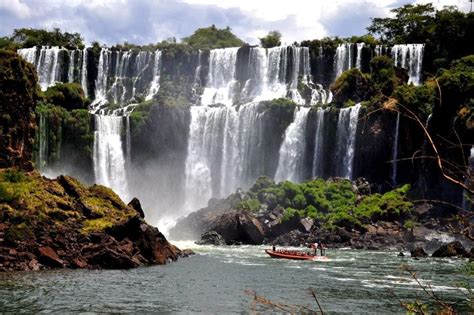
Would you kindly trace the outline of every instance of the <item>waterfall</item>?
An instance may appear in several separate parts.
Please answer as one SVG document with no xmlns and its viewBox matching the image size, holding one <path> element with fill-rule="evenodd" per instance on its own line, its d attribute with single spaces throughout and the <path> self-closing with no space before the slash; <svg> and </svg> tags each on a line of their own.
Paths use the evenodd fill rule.
<svg viewBox="0 0 474 315">
<path fill-rule="evenodd" d="M 161 65 L 161 55 L 162 55 L 161 51 L 158 50 L 154 52 L 153 71 L 153 79 L 150 85 L 149 91 L 147 97 L 146 95 L 146 100 L 151 100 L 156 93 L 158 92 L 160 85 Z"/>
<path fill-rule="evenodd" d="M 40 48 L 39 57 L 37 55 L 37 49 L 36 47 L 24 49 L 19 49 L 17 53 L 26 60 L 34 65 L 37 71 L 39 80 L 40 87 L 44 91 L 49 87 L 54 85 L 58 80 L 59 82 L 60 73 L 58 65 L 59 61 L 59 52 L 65 50 L 59 47 L 50 47 L 44 46 Z"/>
<path fill-rule="evenodd" d="M 315 139 L 314 146 L 313 169 L 313 174 L 312 172 L 313 177 L 323 177 L 323 161 L 324 129 L 324 124 L 325 110 L 319 108 L 316 114 L 316 124 Z"/>
<path fill-rule="evenodd" d="M 260 133 L 260 115 L 257 110 L 259 104 L 246 104 L 239 108 L 223 106 L 218 107 L 196 106 L 191 106 L 191 118 L 189 134 L 187 158 L 185 164 L 185 175 L 186 181 L 185 185 L 186 201 L 185 209 L 193 210 L 206 205 L 207 201 L 212 197 L 219 197 L 227 195 L 239 187 L 248 188 L 258 176 L 262 174 L 260 169 L 252 171 L 252 166 L 259 165 L 256 160 L 261 156 L 258 151 L 259 146 L 262 141 Z"/>
<path fill-rule="evenodd" d="M 397 115 L 395 127 L 395 133 L 393 145 L 392 150 L 391 181 L 393 187 L 397 186 L 397 180 L 396 182 L 397 176 L 397 169 L 398 149 L 399 128 L 400 118 L 400 112 L 397 112 Z"/>
<path fill-rule="evenodd" d="M 357 48 L 356 64 L 356 68 L 360 70 L 361 69 L 362 59 L 362 52 L 365 45 L 365 43 L 358 43 L 356 44 Z"/>
<path fill-rule="evenodd" d="M 338 45 L 336 49 L 335 58 L 334 58 L 336 74 L 335 75 L 335 79 L 337 79 L 343 72 L 348 70 L 352 68 L 353 59 L 352 52 L 352 44 L 348 43 L 343 43 Z"/>
<path fill-rule="evenodd" d="M 383 55 L 384 47 L 383 45 L 376 45 L 375 50 L 375 55 L 377 56 L 381 56 Z"/>
<path fill-rule="evenodd" d="M 275 177 L 275 181 L 279 182 L 285 180 L 296 182 L 300 182 L 303 178 L 303 168 L 306 144 L 305 141 L 305 136 L 307 117 L 310 109 L 308 106 L 303 108 L 295 108 L 294 121 L 286 128 L 284 139 L 279 151 L 279 161 Z"/>
<path fill-rule="evenodd" d="M 121 135 L 123 126 L 123 117 L 119 116 L 105 115 L 94 115 L 96 129 L 94 134 L 93 161 L 95 178 L 95 182 L 111 188 L 125 201 L 128 197 L 128 187 L 125 168 L 125 158 L 123 150 L 122 137 Z"/>
<path fill-rule="evenodd" d="M 422 68 L 423 53 L 424 49 L 424 44 L 407 44 L 405 45 L 394 45 L 391 51 L 395 66 L 402 67 L 408 71 L 409 79 L 408 83 L 412 83 L 415 85 L 421 84 Z"/>
<path fill-rule="evenodd" d="M 88 49 L 86 48 L 84 48 L 82 52 L 81 65 L 81 85 L 83 89 L 85 96 L 88 97 L 88 86 L 87 75 L 88 77 L 87 69 Z"/>
<path fill-rule="evenodd" d="M 356 134 L 358 122 L 358 116 L 361 105 L 360 104 L 347 108 L 340 109 L 337 128 L 337 137 L 336 141 L 338 150 L 339 163 L 340 167 L 338 167 L 337 176 L 345 178 L 352 179 L 353 164 L 356 142 Z"/>
<path fill-rule="evenodd" d="M 75 56 L 76 50 L 71 50 L 69 55 L 69 59 L 68 76 L 68 82 L 70 83 L 74 82 L 74 76 L 75 60 Z"/>
<path fill-rule="evenodd" d="M 36 165 L 40 170 L 44 168 L 47 164 L 48 158 L 48 132 L 46 115 L 42 112 L 39 112 L 39 116 L 38 135 L 38 141 L 39 145 L 37 158 Z"/>
<path fill-rule="evenodd" d="M 209 66 L 209 71 L 207 79 L 207 83 L 201 98 L 202 105 L 222 104 L 229 106 L 233 104 L 234 86 L 236 82 L 235 77 L 237 54 L 238 48 L 226 48 L 222 49 L 214 49 L 210 51 Z"/>
</svg>

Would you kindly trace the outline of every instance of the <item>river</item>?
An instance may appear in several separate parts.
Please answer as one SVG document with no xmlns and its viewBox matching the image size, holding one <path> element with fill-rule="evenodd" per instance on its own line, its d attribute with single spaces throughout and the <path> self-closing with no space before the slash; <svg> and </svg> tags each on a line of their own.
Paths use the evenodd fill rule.
<svg viewBox="0 0 474 315">
<path fill-rule="evenodd" d="M 426 295 L 415 281 L 399 267 L 404 263 L 408 264 L 416 271 L 420 281 L 431 286 L 434 292 L 444 300 L 457 303 L 461 310 L 468 310 L 464 291 L 457 286 L 460 281 L 470 281 L 473 288 L 474 282 L 462 272 L 467 260 L 459 259 L 424 259 L 416 260 L 406 257 L 398 257 L 396 252 L 357 251 L 353 250 L 328 250 L 329 262 L 294 261 L 269 258 L 264 252 L 265 246 L 231 246 L 227 247 L 197 246 L 190 242 L 176 242 L 179 247 L 192 249 L 198 254 L 167 265 L 147 267 L 130 270 L 65 270 L 7 273 L 0 274 L 0 312 L 136 312 L 181 313 L 199 312 L 212 313 L 247 313 L 253 310 L 252 297 L 244 292 L 249 289 L 274 302 L 305 306 L 317 311 L 317 306 L 309 290 L 314 290 L 324 311 L 331 313 L 404 313 L 399 301 L 426 300 Z M 257 304 L 256 311 L 268 311 L 273 310 Z"/>
</svg>

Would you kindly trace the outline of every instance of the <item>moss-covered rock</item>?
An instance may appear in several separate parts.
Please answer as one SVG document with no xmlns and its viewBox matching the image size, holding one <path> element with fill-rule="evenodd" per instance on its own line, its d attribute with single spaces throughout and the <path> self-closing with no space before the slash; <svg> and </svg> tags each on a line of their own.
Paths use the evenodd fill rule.
<svg viewBox="0 0 474 315">
<path fill-rule="evenodd" d="M 180 251 L 168 242 L 158 230 L 148 225 L 134 208 L 125 204 L 111 189 L 98 185 L 87 187 L 70 176 L 61 176 L 54 180 L 41 177 L 37 171 L 26 173 L 13 169 L 0 170 L 0 231 L 5 235 L 4 240 L 0 240 L 0 271 L 13 270 L 27 270 L 37 268 L 55 268 L 59 267 L 80 268 L 128 268 L 141 265 L 162 264 L 178 258 Z M 51 248 L 48 252 L 63 263 L 59 265 L 47 262 L 37 248 Z M 15 259 L 4 260 L 12 247 L 19 252 Z M 34 260 L 39 261 L 39 265 L 30 263 Z"/>
<path fill-rule="evenodd" d="M 26 62 L 14 52 L 4 50 L 0 50 L 0 160 L 0 167 L 11 167 L 13 166 L 28 169 L 32 168 L 31 159 L 33 149 L 35 126 L 34 115 L 33 113 L 38 100 L 38 91 L 36 71 L 32 65 Z"/>
<path fill-rule="evenodd" d="M 332 101 L 339 107 L 346 105 L 352 105 L 371 98 L 376 93 L 370 75 L 363 73 L 357 69 L 350 69 L 350 70 L 343 72 L 339 78 L 335 81 L 331 87 L 331 90 L 334 96 Z"/>
</svg>

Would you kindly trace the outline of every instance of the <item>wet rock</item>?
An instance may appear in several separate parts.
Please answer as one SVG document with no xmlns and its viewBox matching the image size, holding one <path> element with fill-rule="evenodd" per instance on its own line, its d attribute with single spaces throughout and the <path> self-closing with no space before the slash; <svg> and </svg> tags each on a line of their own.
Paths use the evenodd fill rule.
<svg viewBox="0 0 474 315">
<path fill-rule="evenodd" d="M 72 261 L 72 266 L 73 268 L 77 268 L 82 269 L 87 267 L 88 266 L 87 262 L 86 262 L 80 258 L 74 258 Z"/>
<path fill-rule="evenodd" d="M 108 248 L 105 248 L 100 251 L 96 253 L 89 257 L 88 256 L 88 261 L 91 265 L 95 265 L 105 269 L 128 269 L 140 266 L 140 262 L 125 254 Z"/>
<path fill-rule="evenodd" d="M 145 215 L 140 202 L 138 198 L 133 198 L 128 205 L 129 206 L 137 211 L 139 215 L 141 218 L 145 218 Z"/>
<path fill-rule="evenodd" d="M 44 265 L 51 267 L 64 267 L 64 261 L 60 259 L 56 252 L 50 247 L 39 247 L 38 250 L 38 258 L 40 262 Z"/>
<path fill-rule="evenodd" d="M 471 256 L 469 254 L 459 241 L 455 241 L 443 245 L 432 254 L 432 257 L 467 257 Z"/>
<path fill-rule="evenodd" d="M 40 270 L 40 266 L 38 261 L 36 259 L 32 259 L 28 264 L 28 266 L 30 269 L 31 270 L 36 271 Z"/>
<path fill-rule="evenodd" d="M 214 231 L 210 231 L 202 234 L 200 240 L 196 242 L 196 244 L 201 245 L 212 245 L 221 246 L 226 244 L 226 243 L 223 237 L 218 233 Z"/>
<path fill-rule="evenodd" d="M 411 258 L 412 257 L 414 258 L 427 257 L 428 255 L 424 250 L 422 247 L 417 247 L 410 251 Z"/>
<path fill-rule="evenodd" d="M 188 257 L 196 254 L 195 253 L 193 250 L 189 249 L 183 249 L 181 252 L 180 256 L 183 257 Z"/>
<path fill-rule="evenodd" d="M 226 213 L 216 218 L 213 222 L 209 229 L 214 231 L 221 235 L 227 245 L 236 244 L 245 244 L 258 245 L 263 243 L 265 233 L 263 225 L 260 222 L 253 214 L 243 211 L 231 211 L 233 212 Z"/>
</svg>

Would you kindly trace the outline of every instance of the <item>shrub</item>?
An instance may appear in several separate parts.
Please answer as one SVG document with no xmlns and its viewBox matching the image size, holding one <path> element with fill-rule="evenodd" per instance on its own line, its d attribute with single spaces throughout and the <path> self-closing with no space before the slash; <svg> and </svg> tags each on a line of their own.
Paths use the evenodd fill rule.
<svg viewBox="0 0 474 315">
<path fill-rule="evenodd" d="M 281 34 L 279 31 L 273 30 L 275 31 L 270 31 L 265 37 L 259 38 L 261 45 L 264 48 L 270 48 L 281 45 Z"/>
</svg>

